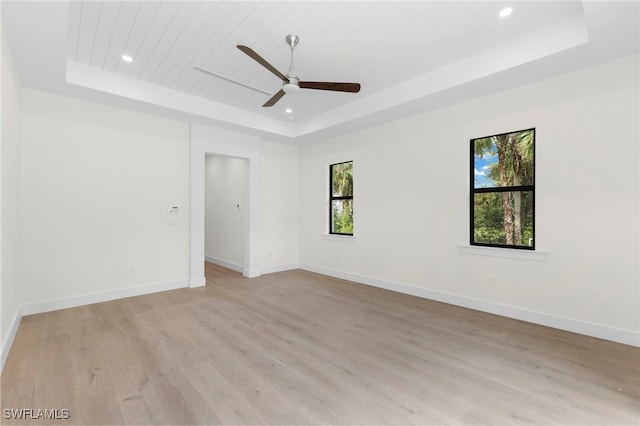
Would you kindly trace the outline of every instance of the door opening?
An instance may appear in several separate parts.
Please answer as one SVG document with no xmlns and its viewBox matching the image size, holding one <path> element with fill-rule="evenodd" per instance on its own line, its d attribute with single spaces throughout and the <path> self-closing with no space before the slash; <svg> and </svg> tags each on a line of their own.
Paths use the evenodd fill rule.
<svg viewBox="0 0 640 426">
<path fill-rule="evenodd" d="M 244 270 L 244 223 L 246 219 L 245 198 L 245 180 L 247 160 L 215 154 L 206 154 L 205 160 L 205 261 L 212 263 L 240 272 Z"/>
<path fill-rule="evenodd" d="M 244 185 L 243 257 L 242 274 L 247 277 L 256 277 L 261 275 L 257 254 L 259 233 L 258 227 L 260 207 L 260 158 L 259 139 L 255 137 L 192 123 L 191 128 L 190 161 L 190 250 L 189 283 L 190 287 L 197 287 L 206 285 L 206 279 L 204 274 L 205 254 L 205 164 L 207 154 L 215 154 L 245 160 Z"/>
</svg>

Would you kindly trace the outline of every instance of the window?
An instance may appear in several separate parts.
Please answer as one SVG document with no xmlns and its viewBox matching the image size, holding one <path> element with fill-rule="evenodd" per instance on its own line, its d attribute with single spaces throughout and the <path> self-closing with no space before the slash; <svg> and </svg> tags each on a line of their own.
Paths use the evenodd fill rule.
<svg viewBox="0 0 640 426">
<path fill-rule="evenodd" d="M 535 128 L 518 131 L 474 139 L 471 140 L 470 155 L 471 176 L 470 223 L 470 245 L 524 249 L 535 250 L 535 187 L 534 183 L 535 141 Z"/>
<path fill-rule="evenodd" d="M 353 235 L 353 161 L 330 165 L 330 218 L 329 229 L 331 234 Z"/>
</svg>

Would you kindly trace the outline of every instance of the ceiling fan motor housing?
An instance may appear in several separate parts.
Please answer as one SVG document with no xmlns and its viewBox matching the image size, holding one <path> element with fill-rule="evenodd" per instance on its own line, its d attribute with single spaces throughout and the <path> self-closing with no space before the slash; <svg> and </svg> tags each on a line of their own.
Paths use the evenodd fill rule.
<svg viewBox="0 0 640 426">
<path fill-rule="evenodd" d="M 298 93 L 300 89 L 299 84 L 299 79 L 296 77 L 288 76 L 289 82 L 284 84 L 282 88 L 285 93 Z"/>
</svg>

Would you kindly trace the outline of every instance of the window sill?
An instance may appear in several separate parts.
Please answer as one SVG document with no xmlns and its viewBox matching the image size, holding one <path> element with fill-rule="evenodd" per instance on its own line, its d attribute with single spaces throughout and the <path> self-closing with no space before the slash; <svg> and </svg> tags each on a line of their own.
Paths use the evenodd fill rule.
<svg viewBox="0 0 640 426">
<path fill-rule="evenodd" d="M 332 234 L 322 234 L 322 238 L 326 240 L 339 241 L 355 243 L 357 240 L 355 236 L 348 235 Z"/>
<path fill-rule="evenodd" d="M 489 247 L 473 246 L 465 244 L 459 244 L 458 246 L 460 254 L 465 254 L 489 256 L 497 257 L 512 258 L 524 260 L 541 261 L 545 261 L 548 253 L 536 250 L 535 251 Z"/>
</svg>

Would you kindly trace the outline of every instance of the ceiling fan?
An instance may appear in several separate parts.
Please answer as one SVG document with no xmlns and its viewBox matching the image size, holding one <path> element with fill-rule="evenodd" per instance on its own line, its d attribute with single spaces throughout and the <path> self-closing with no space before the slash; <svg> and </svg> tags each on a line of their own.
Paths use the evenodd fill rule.
<svg viewBox="0 0 640 426">
<path fill-rule="evenodd" d="M 263 107 L 270 107 L 274 105 L 287 93 L 296 93 L 301 89 L 307 89 L 324 90 L 357 93 L 361 89 L 360 83 L 300 81 L 295 71 L 294 64 L 294 50 L 300 39 L 297 35 L 290 34 L 285 37 L 286 43 L 290 46 L 291 52 L 291 60 L 289 69 L 286 75 L 279 71 L 252 49 L 243 45 L 237 45 L 238 50 L 239 49 L 282 80 L 282 88 L 263 104 Z M 194 69 L 225 80 L 262 93 L 270 94 L 245 84 L 235 81 L 199 67 L 194 67 Z"/>
</svg>

